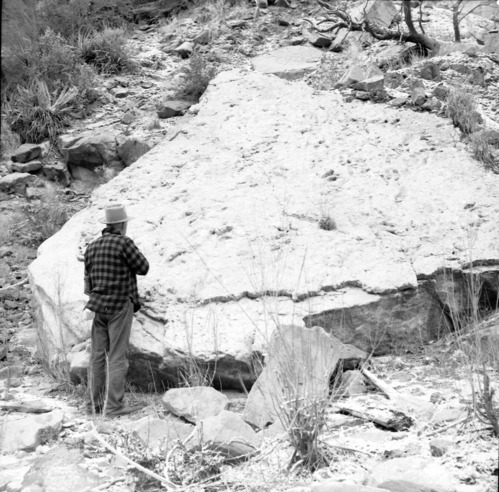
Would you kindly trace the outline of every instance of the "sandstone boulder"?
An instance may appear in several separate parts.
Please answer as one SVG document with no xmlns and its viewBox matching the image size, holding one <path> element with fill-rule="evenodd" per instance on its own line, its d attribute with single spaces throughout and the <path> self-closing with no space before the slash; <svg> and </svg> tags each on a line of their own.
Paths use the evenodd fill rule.
<svg viewBox="0 0 499 492">
<path fill-rule="evenodd" d="M 225 410 L 215 416 L 204 419 L 200 428 L 200 440 L 207 446 L 215 451 L 219 452 L 231 459 L 237 459 L 248 458 L 255 453 L 260 443 L 260 438 L 252 428 L 236 413 Z"/>
<path fill-rule="evenodd" d="M 61 428 L 63 416 L 62 412 L 55 410 L 51 412 L 38 415 L 24 415 L 20 418 L 18 415 L 14 414 L 5 418 L 0 424 L 0 452 L 5 453 L 10 453 L 18 450 L 33 451 L 37 446 L 41 444 L 43 439 L 49 439 L 57 436 Z"/>
<path fill-rule="evenodd" d="M 86 469 L 81 463 L 85 461 L 82 451 L 75 449 L 69 449 L 65 446 L 56 446 L 45 454 L 37 458 L 24 478 L 22 485 L 24 490 L 33 490 L 29 487 L 40 486 L 35 490 L 66 492 L 84 492 L 95 489 L 101 482 L 101 478 L 95 473 Z"/>
<path fill-rule="evenodd" d="M 134 137 L 130 137 L 119 143 L 117 149 L 117 153 L 120 158 L 127 167 L 136 161 L 141 157 L 152 149 L 153 145 L 150 143 L 140 139 Z"/>
<path fill-rule="evenodd" d="M 171 389 L 163 396 L 163 404 L 168 411 L 191 422 L 195 423 L 206 418 L 218 415 L 222 411 L 227 409 L 229 402 L 228 398 L 221 393 L 210 387 L 197 386 L 199 387 Z"/>
<path fill-rule="evenodd" d="M 317 484 L 313 484 L 310 490 L 312 492 L 382 492 L 387 490 L 376 487 L 366 486 L 352 483 L 344 482 L 339 482 L 333 479 L 331 480 L 327 480 L 321 483 Z"/>
<path fill-rule="evenodd" d="M 24 172 L 22 173 L 18 172 L 14 172 L 0 178 L 0 192 L 13 193 L 22 195 L 26 193 L 26 189 L 29 183 L 33 181 L 36 177 L 28 173 Z"/>
<path fill-rule="evenodd" d="M 340 357 L 341 347 L 336 344 L 322 328 L 318 327 L 308 329 L 297 326 L 280 326 L 275 331 L 270 341 L 264 369 L 250 391 L 244 412 L 244 420 L 257 427 L 262 428 L 275 421 L 280 420 L 284 426 L 291 425 L 294 417 L 293 409 L 297 401 L 311 402 L 324 400 L 328 397 L 330 379 L 337 366 Z"/>
<path fill-rule="evenodd" d="M 70 135 L 63 135 L 58 138 L 58 147 L 69 169 L 75 166 L 83 167 L 89 169 L 104 165 L 117 159 L 117 146 L 116 135 L 113 130 L 100 128 Z"/>
<path fill-rule="evenodd" d="M 12 155 L 11 158 L 13 162 L 22 163 L 26 163 L 40 156 L 42 152 L 42 147 L 38 144 L 30 144 L 26 143 L 17 148 Z"/>
<path fill-rule="evenodd" d="M 375 64 L 370 64 L 366 66 L 360 65 L 354 65 L 338 80 L 337 85 L 339 87 L 351 87 L 361 88 L 358 86 L 367 80 L 373 79 L 376 84 L 380 84 L 382 89 L 384 77 L 383 73 Z"/>
<path fill-rule="evenodd" d="M 362 22 L 364 19 L 371 23 L 379 25 L 383 27 L 389 27 L 398 12 L 397 9 L 391 0 L 370 0 L 366 3 L 364 3 L 352 10 L 350 14 L 351 17 L 354 22 Z"/>
<path fill-rule="evenodd" d="M 435 459 L 427 459 L 416 456 L 404 457 L 391 459 L 377 465 L 371 472 L 367 485 L 383 488 L 382 484 L 388 482 L 402 481 L 406 483 L 406 490 L 411 490 L 409 486 L 418 491 L 417 487 L 426 487 L 437 492 L 456 492 L 459 482 Z"/>
<path fill-rule="evenodd" d="M 31 160 L 30 162 L 22 163 L 14 162 L 12 165 L 12 169 L 14 172 L 25 173 L 31 173 L 36 172 L 42 169 L 42 165 L 41 161 L 37 160 Z"/>
<path fill-rule="evenodd" d="M 272 74 L 287 80 L 297 80 L 310 73 L 317 68 L 322 58 L 322 54 L 320 50 L 309 46 L 287 46 L 266 54 L 258 56 L 252 59 L 253 66 L 256 71 L 264 74 Z"/>
<path fill-rule="evenodd" d="M 485 42 L 484 49 L 486 52 L 495 53 L 499 53 L 499 31 L 491 31 L 485 35 L 485 39 L 484 40 Z"/>
<path fill-rule="evenodd" d="M 168 118 L 174 117 L 182 115 L 194 104 L 193 101 L 179 100 L 173 100 L 165 103 L 160 106 L 157 112 L 158 117 L 163 119 Z"/>
<path fill-rule="evenodd" d="M 478 280 L 498 277 L 499 180 L 457 145 L 455 130 L 449 121 L 434 119 L 434 115 L 386 107 L 381 122 L 378 108 L 356 102 L 347 103 L 336 93 L 317 94 L 303 82 L 292 83 L 257 72 L 230 71 L 219 74 L 211 83 L 195 117 L 189 120 L 174 139 L 163 141 L 111 181 L 94 191 L 89 205 L 39 248 L 37 259 L 29 267 L 30 282 L 42 314 L 40 328 L 53 364 L 74 345 L 88 339 L 91 325 L 83 318 L 83 253 L 88 243 L 100 234 L 103 206 L 122 201 L 134 218 L 127 231 L 151 262 L 150 274 L 138 281 L 143 308 L 134 318 L 131 337 L 129 377 L 132 383 L 145 389 L 180 384 L 180 373 L 194 362 L 204 367 L 219 387 L 241 389 L 241 380 L 248 388 L 256 381 L 258 367 L 276 325 L 320 326 L 343 342 L 380 355 L 400 348 L 414 350 L 450 329 L 441 307 L 447 305 L 436 291 L 436 277 L 445 269 L 469 276 L 472 264 Z M 336 220 L 336 230 L 323 230 L 318 225 L 325 210 Z M 474 230 L 473 250 L 469 252 L 467 237 L 472 223 Z M 495 283 L 489 282 L 490 288 L 479 295 L 492 299 Z M 333 172 L 336 180 L 326 179 Z"/>
<path fill-rule="evenodd" d="M 135 433 L 148 448 L 155 450 L 159 447 L 163 452 L 172 448 L 178 440 L 185 441 L 192 433 L 194 426 L 168 414 L 165 418 L 160 418 L 148 416 L 136 421 L 130 423 L 127 428 Z"/>
<path fill-rule="evenodd" d="M 42 172 L 43 174 L 48 180 L 60 183 L 64 185 L 69 184 L 70 178 L 67 168 L 66 164 L 62 162 L 56 162 L 52 163 L 44 164 Z"/>
</svg>

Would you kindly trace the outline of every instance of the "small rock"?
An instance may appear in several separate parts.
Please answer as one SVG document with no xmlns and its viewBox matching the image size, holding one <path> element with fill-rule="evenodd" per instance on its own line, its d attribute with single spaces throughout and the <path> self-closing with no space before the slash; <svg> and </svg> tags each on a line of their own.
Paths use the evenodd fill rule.
<svg viewBox="0 0 499 492">
<path fill-rule="evenodd" d="M 434 81 L 438 81 L 441 80 L 440 69 L 439 65 L 433 62 L 428 62 L 421 68 L 420 73 L 420 77 L 426 80 Z"/>
<path fill-rule="evenodd" d="M 396 98 L 389 102 L 389 105 L 395 107 L 400 107 L 406 104 L 408 100 L 408 96 L 406 95 L 401 97 Z"/>
<path fill-rule="evenodd" d="M 63 416 L 62 412 L 55 410 L 48 413 L 37 415 L 29 415 L 19 418 L 19 415 L 9 416 L 0 423 L 0 451 L 6 453 L 13 452 L 17 450 L 33 450 L 47 439 L 56 437 L 61 428 Z"/>
<path fill-rule="evenodd" d="M 164 119 L 179 116 L 183 114 L 194 104 L 192 101 L 180 100 L 176 100 L 172 101 L 169 101 L 165 103 L 158 109 L 157 114 L 159 118 Z"/>
<path fill-rule="evenodd" d="M 369 93 L 364 91 L 356 91 L 354 94 L 355 98 L 361 100 L 365 101 L 370 100 L 370 96 L 371 97 Z"/>
<path fill-rule="evenodd" d="M 196 36 L 193 40 L 195 44 L 199 44 L 206 45 L 210 43 L 211 39 L 211 32 L 208 28 Z"/>
<path fill-rule="evenodd" d="M 35 172 L 41 169 L 42 165 L 41 161 L 37 160 L 31 160 L 30 162 L 22 163 L 18 163 L 14 162 L 12 165 L 12 170 L 15 172 L 26 173 L 30 173 Z"/>
<path fill-rule="evenodd" d="M 363 374 L 357 370 L 351 370 L 343 372 L 341 379 L 341 385 L 339 389 L 339 394 L 343 396 L 348 397 L 359 395 L 367 393 L 367 390 Z"/>
<path fill-rule="evenodd" d="M 326 48 L 330 46 L 332 41 L 329 37 L 315 31 L 311 31 L 305 28 L 302 35 L 314 46 L 320 48 Z"/>
<path fill-rule="evenodd" d="M 444 101 L 447 99 L 449 92 L 449 88 L 443 84 L 440 84 L 434 88 L 433 91 L 433 95 L 437 98 L 442 101 Z"/>
<path fill-rule="evenodd" d="M 9 366 L 1 368 L 0 371 L 0 379 L 18 378 L 19 377 L 23 375 L 23 367 L 19 365 L 12 365 L 14 366 Z"/>
<path fill-rule="evenodd" d="M 0 360 L 3 360 L 7 358 L 8 348 L 7 344 L 1 343 L 0 344 Z"/>
<path fill-rule="evenodd" d="M 122 116 L 120 120 L 122 124 L 129 125 L 135 121 L 135 116 L 133 112 L 132 111 L 128 111 Z"/>
<path fill-rule="evenodd" d="M 190 57 L 192 53 L 194 48 L 194 44 L 191 42 L 184 42 L 179 46 L 172 51 L 177 54 L 182 58 L 188 58 Z"/>
<path fill-rule="evenodd" d="M 406 486 L 411 488 L 402 489 L 406 492 L 408 490 L 421 490 L 421 486 L 437 492 L 455 492 L 456 488 L 456 481 L 445 468 L 441 466 L 437 460 L 433 459 L 425 459 L 418 456 L 409 456 L 411 457 L 396 458 L 385 461 L 377 465 L 371 472 L 367 485 L 380 487 L 388 482 L 396 482 L 401 481 L 406 482 Z"/>
<path fill-rule="evenodd" d="M 147 447 L 151 449 L 156 449 L 160 446 L 162 451 L 166 451 L 172 448 L 178 440 L 183 441 L 189 437 L 195 427 L 171 415 L 167 415 L 165 418 L 145 417 L 137 421 L 132 422 L 128 427 L 131 431 L 135 432 Z"/>
<path fill-rule="evenodd" d="M 432 456 L 436 457 L 440 457 L 446 454 L 447 452 L 454 444 L 453 442 L 445 439 L 435 439 L 430 442 L 430 448 Z"/>
<path fill-rule="evenodd" d="M 128 138 L 118 145 L 117 151 L 118 155 L 122 160 L 126 166 L 129 166 L 136 161 L 145 154 L 150 151 L 154 147 L 151 143 L 141 140 L 137 138 Z"/>
<path fill-rule="evenodd" d="M 42 171 L 43 175 L 50 181 L 56 182 L 64 185 L 68 185 L 70 180 L 69 175 L 66 164 L 62 162 L 57 162 L 53 163 L 45 164 Z"/>
<path fill-rule="evenodd" d="M 313 484 L 311 488 L 311 492 L 382 492 L 387 489 L 383 489 L 375 487 L 367 486 L 351 483 L 343 482 L 339 482 L 334 479 L 330 480 L 327 480 L 319 484 Z"/>
<path fill-rule="evenodd" d="M 214 450 L 220 452 L 230 458 L 240 459 L 250 457 L 256 450 L 260 443 L 259 437 L 255 432 L 250 425 L 245 422 L 238 414 L 225 410 L 215 416 L 204 419 L 200 428 L 202 442 Z"/>
<path fill-rule="evenodd" d="M 42 151 L 42 147 L 38 144 L 23 144 L 16 149 L 11 157 L 13 162 L 21 163 L 25 163 L 39 157 Z"/>
<path fill-rule="evenodd" d="M 442 108 L 442 103 L 435 97 L 431 97 L 425 101 L 421 107 L 425 110 L 430 111 L 437 111 Z"/>
<path fill-rule="evenodd" d="M 426 94 L 424 88 L 417 86 L 413 88 L 411 95 L 411 101 L 413 105 L 418 106 L 422 106 L 426 100 Z"/>
<path fill-rule="evenodd" d="M 34 176 L 28 173 L 24 173 L 14 172 L 16 173 L 9 174 L 1 178 L 0 179 L 0 192 L 13 193 L 23 195 L 25 195 L 28 184 L 36 178 Z"/>
<path fill-rule="evenodd" d="M 117 88 L 113 90 L 112 93 L 114 96 L 115 97 L 121 99 L 121 98 L 125 98 L 133 94 L 134 93 L 125 88 Z"/>
<path fill-rule="evenodd" d="M 387 490 L 391 492 L 436 492 L 436 490 L 432 488 L 406 481 L 402 480 L 390 480 L 381 484 L 380 483 L 381 490 Z"/>
<path fill-rule="evenodd" d="M 176 388 L 168 390 L 163 397 L 163 404 L 168 411 L 193 423 L 197 422 L 208 417 L 216 416 L 228 407 L 229 401 L 227 397 L 213 388 L 209 387 L 197 386 L 199 387 L 181 388 Z"/>
<path fill-rule="evenodd" d="M 6 300 L 6 299 L 10 300 L 15 301 L 19 300 L 20 296 L 20 292 L 18 288 L 12 287 L 8 287 L 4 290 L 0 290 L 0 300 Z"/>
<path fill-rule="evenodd" d="M 285 15 L 281 15 L 277 17 L 277 23 L 278 25 L 286 27 L 291 25 L 292 21 L 292 20 L 289 16 Z"/>
<path fill-rule="evenodd" d="M 462 408 L 440 408 L 435 412 L 434 419 L 433 417 L 434 422 L 438 424 L 451 422 L 465 418 L 467 414 L 466 410 Z"/>
<path fill-rule="evenodd" d="M 383 89 L 384 87 L 384 75 L 376 75 L 360 81 L 353 84 L 353 88 L 361 91 L 372 92 Z"/>
</svg>

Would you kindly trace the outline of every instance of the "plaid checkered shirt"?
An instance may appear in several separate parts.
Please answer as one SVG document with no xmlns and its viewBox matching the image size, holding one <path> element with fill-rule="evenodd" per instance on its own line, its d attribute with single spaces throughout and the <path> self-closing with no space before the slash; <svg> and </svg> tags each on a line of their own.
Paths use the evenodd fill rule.
<svg viewBox="0 0 499 492">
<path fill-rule="evenodd" d="M 129 298 L 135 305 L 139 305 L 136 275 L 146 275 L 149 269 L 149 263 L 131 239 L 112 228 L 107 227 L 102 232 L 102 236 L 91 243 L 87 248 L 84 255 L 85 271 L 85 292 L 91 298 L 85 307 L 91 311 L 110 314 L 121 311 Z"/>
</svg>

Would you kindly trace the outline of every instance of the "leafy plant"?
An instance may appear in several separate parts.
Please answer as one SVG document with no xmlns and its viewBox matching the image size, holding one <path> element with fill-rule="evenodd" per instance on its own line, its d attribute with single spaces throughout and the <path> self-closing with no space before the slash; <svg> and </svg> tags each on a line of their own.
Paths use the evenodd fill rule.
<svg viewBox="0 0 499 492">
<path fill-rule="evenodd" d="M 319 228 L 328 231 L 335 230 L 337 226 L 336 225 L 335 221 L 331 217 L 329 214 L 325 214 L 320 217 L 320 218 L 318 222 Z"/>
<path fill-rule="evenodd" d="M 471 146 L 473 153 L 474 157 L 485 165 L 485 167 L 491 170 L 497 174 L 499 174 L 499 151 L 494 151 L 493 146 L 489 142 L 486 136 L 483 133 L 479 132 L 478 133 L 471 135 Z"/>
<path fill-rule="evenodd" d="M 50 93 L 46 83 L 42 81 L 33 81 L 27 86 L 18 86 L 16 92 L 13 96 L 11 102 L 6 102 L 2 108 L 2 113 L 12 130 L 20 136 L 21 142 L 40 143 L 48 139 L 54 141 L 57 136 L 68 123 L 68 113 L 73 107 L 78 91 L 75 87 L 64 88 L 58 93 Z"/>
<path fill-rule="evenodd" d="M 482 118 L 477 111 L 477 107 L 475 99 L 472 93 L 461 89 L 454 89 L 449 94 L 447 105 L 447 114 L 450 118 L 455 126 L 459 128 L 464 134 L 471 134 L 478 130 L 479 127 L 482 122 Z"/>
<path fill-rule="evenodd" d="M 177 96 L 182 97 L 187 97 L 197 101 L 205 91 L 210 81 L 215 77 L 217 70 L 213 65 L 206 61 L 204 57 L 197 51 L 194 51 L 191 56 L 187 65 L 183 68 L 183 72 L 185 75 L 184 81 Z"/>
<path fill-rule="evenodd" d="M 133 72 L 137 67 L 136 63 L 132 60 L 132 55 L 127 43 L 126 38 L 122 29 L 105 28 L 103 31 L 86 33 L 80 32 L 78 36 L 77 43 L 78 49 L 83 60 L 87 63 L 95 66 L 99 73 L 114 74 L 125 72 Z"/>
<path fill-rule="evenodd" d="M 43 0 L 39 8 L 39 17 L 42 28 L 49 28 L 61 35 L 68 40 L 73 40 L 81 30 L 85 31 L 100 30 L 106 27 L 121 27 L 132 21 L 133 0 Z"/>
</svg>

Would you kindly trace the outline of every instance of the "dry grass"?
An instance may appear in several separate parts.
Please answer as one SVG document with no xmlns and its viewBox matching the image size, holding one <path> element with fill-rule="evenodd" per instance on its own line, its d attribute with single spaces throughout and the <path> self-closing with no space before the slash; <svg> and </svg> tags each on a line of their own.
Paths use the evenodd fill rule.
<svg viewBox="0 0 499 492">
<path fill-rule="evenodd" d="M 474 97 L 472 93 L 468 91 L 460 89 L 453 89 L 449 94 L 447 102 L 447 114 L 452 121 L 454 125 L 460 129 L 466 135 L 474 133 L 479 129 L 482 122 L 482 118 L 477 111 L 477 105 Z"/>
</svg>

